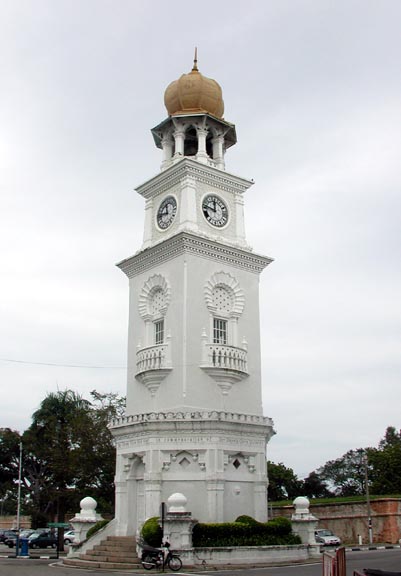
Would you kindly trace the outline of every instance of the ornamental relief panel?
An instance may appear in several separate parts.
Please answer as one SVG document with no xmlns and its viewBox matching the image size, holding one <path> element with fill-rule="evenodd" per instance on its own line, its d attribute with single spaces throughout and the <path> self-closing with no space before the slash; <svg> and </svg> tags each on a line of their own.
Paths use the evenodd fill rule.
<svg viewBox="0 0 401 576">
<path fill-rule="evenodd" d="M 148 278 L 143 287 L 138 299 L 138 307 L 140 315 L 144 320 L 165 316 L 171 299 L 171 289 L 169 284 L 165 277 L 160 274 L 154 274 Z"/>
<path fill-rule="evenodd" d="M 205 451 L 197 452 L 190 452 L 185 450 L 183 451 L 168 453 L 164 452 L 162 455 L 162 470 L 165 471 L 175 472 L 179 471 L 182 472 L 184 471 L 188 473 L 202 471 L 206 470 L 205 455 Z"/>
<path fill-rule="evenodd" d="M 233 473 L 235 471 L 240 473 L 247 472 L 253 473 L 256 469 L 256 459 L 254 455 L 248 455 L 241 452 L 236 454 L 232 454 L 224 453 L 224 467 L 227 472 L 229 471 Z"/>
<path fill-rule="evenodd" d="M 204 289 L 204 294 L 206 305 L 209 311 L 213 313 L 219 312 L 230 317 L 239 317 L 243 312 L 245 304 L 245 297 L 244 293 L 235 277 L 228 273 L 222 271 L 214 274 L 211 277 L 205 284 Z"/>
</svg>

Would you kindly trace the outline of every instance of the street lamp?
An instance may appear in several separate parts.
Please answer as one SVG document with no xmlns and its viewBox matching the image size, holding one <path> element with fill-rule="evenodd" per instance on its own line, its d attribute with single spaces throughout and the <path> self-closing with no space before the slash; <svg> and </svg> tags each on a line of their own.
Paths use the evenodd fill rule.
<svg viewBox="0 0 401 576">
<path fill-rule="evenodd" d="M 372 521 L 371 512 L 370 497 L 369 493 L 368 476 L 368 457 L 365 451 L 363 458 L 365 477 L 365 486 L 366 496 L 367 510 L 368 524 L 369 544 L 373 543 Z"/>
</svg>

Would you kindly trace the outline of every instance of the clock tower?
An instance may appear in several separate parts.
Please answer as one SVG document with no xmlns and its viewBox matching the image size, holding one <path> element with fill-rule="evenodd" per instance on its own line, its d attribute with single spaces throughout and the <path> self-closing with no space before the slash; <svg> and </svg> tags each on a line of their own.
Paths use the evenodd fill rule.
<svg viewBox="0 0 401 576">
<path fill-rule="evenodd" d="M 155 145 L 162 150 L 161 172 L 138 187 L 137 192 L 146 200 L 143 244 L 138 253 L 117 264 L 129 279 L 128 375 L 126 415 L 111 424 L 117 451 L 116 478 L 116 534 L 132 535 L 148 517 L 159 516 L 160 504 L 178 491 L 187 497 L 187 509 L 201 522 L 233 521 L 242 513 L 262 521 L 267 519 L 266 445 L 274 432 L 271 419 L 264 416 L 262 411 L 259 305 L 259 275 L 272 259 L 254 253 L 246 241 L 244 221 L 244 194 L 253 182 L 225 171 L 225 152 L 237 142 L 235 126 L 223 118 L 224 107 L 220 85 L 199 73 L 196 58 L 192 70 L 167 86 L 164 98 L 169 117 L 152 129 Z"/>
</svg>

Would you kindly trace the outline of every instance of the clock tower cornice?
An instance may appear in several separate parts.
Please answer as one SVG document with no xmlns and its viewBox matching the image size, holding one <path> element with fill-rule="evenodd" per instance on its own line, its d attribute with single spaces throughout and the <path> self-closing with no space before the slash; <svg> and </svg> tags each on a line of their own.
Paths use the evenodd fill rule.
<svg viewBox="0 0 401 576">
<path fill-rule="evenodd" d="M 191 177 L 198 181 L 206 184 L 220 190 L 242 194 L 253 185 L 253 181 L 238 176 L 225 171 L 222 171 L 212 166 L 205 165 L 188 158 L 183 158 L 182 160 L 163 171 L 136 188 L 137 192 L 146 199 L 151 199 L 180 183 L 185 178 Z"/>
<path fill-rule="evenodd" d="M 274 259 L 257 254 L 251 251 L 245 250 L 217 242 L 212 240 L 188 233 L 182 232 L 170 238 L 140 252 L 118 263 L 117 266 L 126 274 L 128 278 L 132 278 L 141 273 L 162 264 L 168 260 L 186 253 L 191 253 L 197 256 L 228 264 L 237 268 L 244 269 L 253 273 L 260 274 L 266 266 L 268 266 Z"/>
</svg>

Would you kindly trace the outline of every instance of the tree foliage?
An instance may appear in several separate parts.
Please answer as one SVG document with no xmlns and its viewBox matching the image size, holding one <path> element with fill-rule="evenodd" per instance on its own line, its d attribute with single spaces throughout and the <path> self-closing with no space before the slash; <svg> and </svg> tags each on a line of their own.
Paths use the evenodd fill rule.
<svg viewBox="0 0 401 576">
<path fill-rule="evenodd" d="M 389 494 L 401 494 L 401 433 L 396 431 L 395 427 L 388 427 L 384 437 L 380 442 L 377 449 L 370 449 L 368 458 L 370 470 L 370 489 L 372 493 L 380 495 Z"/>
<path fill-rule="evenodd" d="M 335 495 L 340 496 L 348 496 L 361 495 L 365 493 L 365 464 L 364 460 L 365 450 L 361 449 L 350 450 L 340 458 L 326 462 L 326 464 L 317 470 L 317 474 L 320 479 L 330 485 Z"/>
<path fill-rule="evenodd" d="M 337 459 L 326 462 L 323 466 L 312 472 L 303 480 L 299 480 L 292 469 L 281 463 L 277 464 L 268 461 L 268 474 L 269 478 L 268 497 L 271 502 L 287 499 L 291 500 L 300 495 L 312 498 L 326 498 L 332 496 L 350 497 L 355 496 L 364 496 L 366 492 L 366 480 L 368 480 L 368 487 L 371 495 L 390 495 L 401 494 L 401 432 L 393 427 L 388 427 L 383 438 L 379 442 L 377 448 L 369 447 L 365 448 L 351 449 Z"/>
<path fill-rule="evenodd" d="M 332 493 L 329 489 L 326 482 L 317 472 L 313 471 L 304 479 L 302 489 L 302 495 L 311 498 L 326 498 L 334 495 Z"/>
<path fill-rule="evenodd" d="M 371 494 L 380 495 L 401 494 L 401 433 L 393 427 L 388 427 L 383 438 L 379 442 L 377 448 L 369 447 L 350 450 L 338 459 L 329 461 L 315 472 L 317 477 L 328 485 L 337 496 L 345 496 L 366 495 L 366 477 L 368 481 L 368 486 Z"/>
<path fill-rule="evenodd" d="M 19 433 L 8 428 L 0 428 L 0 489 L 1 511 L 5 514 L 11 514 L 15 513 L 16 505 L 16 488 L 15 479 L 18 478 L 19 462 L 19 447 L 21 440 Z"/>
<path fill-rule="evenodd" d="M 79 510 L 79 502 L 85 495 L 96 498 L 100 512 L 113 512 L 114 494 L 115 452 L 108 424 L 110 419 L 120 415 L 124 409 L 125 399 L 113 393 L 103 394 L 91 391 L 91 401 L 87 400 L 72 390 L 67 390 L 48 394 L 33 415 L 31 425 L 22 435 L 9 429 L 0 429 L 0 496 L 4 502 L 8 496 L 15 505 L 19 463 L 19 443 L 23 445 L 22 478 L 22 497 L 23 511 L 43 521 L 45 515 L 49 521 L 57 517 L 58 521 L 64 521 L 66 512 L 74 513 Z"/>
<path fill-rule="evenodd" d="M 296 498 L 301 494 L 302 481 L 299 480 L 292 469 L 287 467 L 282 463 L 275 464 L 274 462 L 268 461 L 267 464 L 268 477 L 269 481 L 268 488 L 268 498 L 270 502 Z"/>
</svg>

